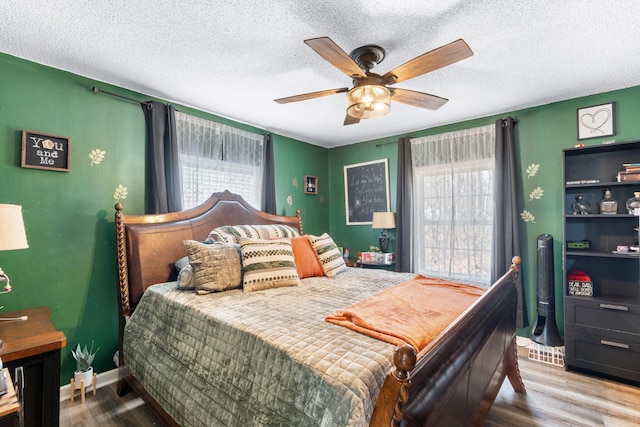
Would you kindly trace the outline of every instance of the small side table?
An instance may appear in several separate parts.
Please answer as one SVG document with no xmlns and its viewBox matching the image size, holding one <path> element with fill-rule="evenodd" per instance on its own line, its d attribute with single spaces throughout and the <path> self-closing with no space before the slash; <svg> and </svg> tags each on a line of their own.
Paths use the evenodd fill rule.
<svg viewBox="0 0 640 427">
<path fill-rule="evenodd" d="M 393 270 L 395 265 L 395 262 L 389 263 L 382 263 L 374 262 L 368 261 L 370 262 L 364 262 L 360 261 L 358 264 L 359 267 L 365 268 L 380 269 L 384 269 Z"/>
<path fill-rule="evenodd" d="M 56 330 L 50 319 L 50 310 L 46 307 L 39 307 L 6 313 L 2 312 L 0 317 L 9 318 L 29 317 L 24 321 L 0 321 L 0 339 L 4 340 L 0 351 L 0 357 L 10 374 L 14 373 L 16 367 L 23 367 L 24 373 L 24 423 L 25 427 L 38 426 L 59 426 L 60 376 L 60 351 L 66 344 L 66 338 L 63 332 Z"/>
<path fill-rule="evenodd" d="M 348 267 L 359 267 L 359 263 L 357 259 L 353 258 L 347 258 L 349 259 L 345 259 L 345 263 L 347 266 Z"/>
</svg>

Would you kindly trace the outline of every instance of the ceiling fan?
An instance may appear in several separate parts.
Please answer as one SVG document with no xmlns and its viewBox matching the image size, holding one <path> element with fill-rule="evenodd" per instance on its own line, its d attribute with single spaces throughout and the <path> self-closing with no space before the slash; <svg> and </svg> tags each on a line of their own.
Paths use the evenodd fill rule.
<svg viewBox="0 0 640 427">
<path fill-rule="evenodd" d="M 347 114 L 343 125 L 358 124 L 360 120 L 382 116 L 389 112 L 391 100 L 425 109 L 436 110 L 446 103 L 448 99 L 425 93 L 404 89 L 387 87 L 390 85 L 413 78 L 449 65 L 472 56 L 473 52 L 464 40 L 460 39 L 423 54 L 382 75 L 372 73 L 370 70 L 384 59 L 386 52 L 382 47 L 375 45 L 368 45 L 357 48 L 348 54 L 327 36 L 303 41 L 326 60 L 353 79 L 353 89 L 345 87 L 314 92 L 276 99 L 275 102 L 282 104 L 312 99 L 339 93 L 347 93 Z"/>
</svg>

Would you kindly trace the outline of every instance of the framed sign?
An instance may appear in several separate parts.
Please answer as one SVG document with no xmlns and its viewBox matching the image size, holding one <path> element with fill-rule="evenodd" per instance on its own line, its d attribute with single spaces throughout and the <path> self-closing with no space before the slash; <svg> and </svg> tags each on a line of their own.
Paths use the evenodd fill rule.
<svg viewBox="0 0 640 427">
<path fill-rule="evenodd" d="M 304 178 L 304 194 L 317 194 L 318 190 L 317 185 L 317 177 L 313 176 L 305 175 Z"/>
<path fill-rule="evenodd" d="M 31 168 L 62 171 L 68 172 L 70 169 L 70 155 L 71 143 L 70 138 L 30 131 L 23 129 L 22 136 L 22 159 L 21 166 L 25 168 Z"/>
<path fill-rule="evenodd" d="M 344 166 L 345 198 L 346 220 L 347 225 L 363 225 L 372 223 L 373 212 L 386 212 L 390 210 L 389 193 L 388 159 L 372 161 Z"/>
<path fill-rule="evenodd" d="M 577 109 L 577 118 L 578 140 L 610 136 L 615 135 L 615 103 L 609 103 Z"/>
</svg>

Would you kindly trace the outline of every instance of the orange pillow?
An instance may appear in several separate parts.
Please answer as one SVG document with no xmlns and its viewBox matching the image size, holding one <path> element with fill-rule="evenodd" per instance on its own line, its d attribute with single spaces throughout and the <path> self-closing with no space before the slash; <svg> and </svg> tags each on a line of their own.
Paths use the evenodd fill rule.
<svg viewBox="0 0 640 427">
<path fill-rule="evenodd" d="M 324 275 L 322 268 L 315 251 L 312 247 L 307 237 L 303 236 L 304 237 L 297 237 L 291 238 L 292 249 L 298 275 L 300 279 L 307 277 L 322 276 Z"/>
</svg>

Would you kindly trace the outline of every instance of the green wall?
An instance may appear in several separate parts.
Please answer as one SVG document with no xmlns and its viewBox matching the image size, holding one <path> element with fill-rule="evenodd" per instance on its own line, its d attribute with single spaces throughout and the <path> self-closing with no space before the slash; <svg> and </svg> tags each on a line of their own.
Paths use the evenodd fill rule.
<svg viewBox="0 0 640 427">
<path fill-rule="evenodd" d="M 140 100 L 149 99 L 143 95 L 12 57 L 0 54 L 0 202 L 22 205 L 30 249 L 0 252 L 0 266 L 12 277 L 13 293 L 0 295 L 3 312 L 38 306 L 49 306 L 54 325 L 65 333 L 68 343 L 62 354 L 61 384 L 67 384 L 75 366 L 69 350 L 78 343 L 95 342 L 100 348 L 94 365 L 99 373 L 113 368 L 111 358 L 117 347 L 117 282 L 113 222 L 114 191 L 120 185 L 127 187 L 127 196 L 121 200 L 128 214 L 143 214 L 146 192 L 144 115 L 138 104 L 91 92 L 93 86 Z M 537 235 L 551 233 L 555 240 L 555 265 L 558 325 L 562 328 L 561 282 L 562 213 L 561 196 L 562 186 L 561 151 L 576 144 L 576 109 L 601 103 L 616 102 L 617 141 L 638 139 L 640 133 L 639 106 L 640 87 L 635 87 L 415 132 L 405 136 L 419 136 L 490 124 L 497 118 L 511 115 L 520 121 L 516 128 L 519 211 L 528 210 L 536 220 L 522 223 L 523 271 L 531 323 L 535 318 L 535 253 Z M 277 209 L 279 214 L 294 215 L 296 208 L 302 211 L 304 231 L 313 235 L 329 231 L 339 245 L 358 251 L 377 243 L 378 231 L 366 226 L 347 226 L 345 218 L 343 169 L 346 165 L 385 158 L 389 159 L 391 207 L 395 212 L 397 136 L 328 150 L 274 134 Z M 65 136 L 71 139 L 71 172 L 62 172 L 20 168 L 22 129 Z M 181 110 L 247 130 L 263 133 L 258 129 L 177 105 Z M 302 186 L 304 174 L 318 177 L 318 195 L 305 195 Z M 92 166 L 89 155 L 95 148 L 106 152 L 104 160 Z M 542 198 L 530 200 L 530 194 L 538 187 L 543 190 Z M 537 173 L 530 177 L 526 170 L 531 164 L 540 165 Z M 599 144 L 606 138 L 583 141 L 586 145 Z"/>
<path fill-rule="evenodd" d="M 562 149 L 571 147 L 580 142 L 586 145 L 600 144 L 606 140 L 626 141 L 640 139 L 640 122 L 637 118 L 640 114 L 640 86 L 506 113 L 498 115 L 425 130 L 405 135 L 411 137 L 429 135 L 480 126 L 494 123 L 496 119 L 511 116 L 517 119 L 516 134 L 518 206 L 521 214 L 525 209 L 536 218 L 532 221 L 520 220 L 523 264 L 522 271 L 527 301 L 530 324 L 536 321 L 536 249 L 538 236 L 547 233 L 554 237 L 556 308 L 557 321 L 562 333 L 563 327 L 562 284 Z M 397 144 L 398 136 L 332 149 L 329 154 L 329 174 L 331 178 L 330 219 L 330 233 L 339 237 L 340 245 L 349 246 L 352 250 L 363 250 L 376 243 L 379 230 L 373 230 L 368 226 L 346 225 L 344 205 L 344 188 L 343 169 L 345 165 L 385 158 L 389 159 L 390 169 L 390 189 L 392 210 L 395 211 Z M 576 109 L 610 102 L 616 102 L 616 136 L 577 141 Z M 539 165 L 537 173 L 531 176 L 526 172 L 530 165 Z M 538 187 L 543 191 L 540 198 L 530 197 Z M 519 335 L 528 335 L 529 329 L 519 331 Z M 438 114 L 431 111 L 424 114 Z"/>
<path fill-rule="evenodd" d="M 22 204 L 29 249 L 0 252 L 0 265 L 11 278 L 13 292 L 0 296 L 1 313 L 30 307 L 49 306 L 53 324 L 67 336 L 67 347 L 62 350 L 61 384 L 67 384 L 76 365 L 69 351 L 78 343 L 94 343 L 100 349 L 94 363 L 97 373 L 114 368 L 112 357 L 117 347 L 118 301 L 113 219 L 116 189 L 120 184 L 127 188 L 127 196 L 121 200 L 128 214 L 143 214 L 146 194 L 145 174 L 145 127 L 143 111 L 139 105 L 106 95 L 93 93 L 91 87 L 96 86 L 111 92 L 142 100 L 148 97 L 6 55 L 0 55 L 0 203 Z M 277 172 L 276 193 L 278 213 L 293 215 L 296 209 L 302 210 L 305 232 L 318 233 L 328 230 L 327 149 L 274 135 L 275 168 Z M 21 168 L 21 135 L 23 129 L 68 137 L 71 141 L 70 172 Z M 258 129 L 176 105 L 180 110 L 255 132 L 264 133 Z M 317 176 L 320 183 L 318 195 L 303 195 L 303 175 Z M 101 163 L 92 165 L 90 155 L 95 148 L 107 153 Z"/>
</svg>

